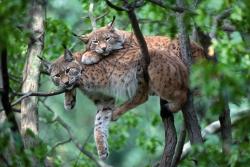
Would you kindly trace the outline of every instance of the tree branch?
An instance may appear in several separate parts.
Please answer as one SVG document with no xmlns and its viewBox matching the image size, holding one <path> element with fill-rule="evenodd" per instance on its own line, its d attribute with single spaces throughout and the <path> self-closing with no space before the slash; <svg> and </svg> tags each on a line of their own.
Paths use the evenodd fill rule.
<svg viewBox="0 0 250 167">
<path fill-rule="evenodd" d="M 182 153 L 183 148 L 185 143 L 186 134 L 186 130 L 185 125 L 184 123 L 181 128 L 180 133 L 176 147 L 175 153 L 172 161 L 171 167 L 177 167 L 178 164 L 180 160 Z"/>
<path fill-rule="evenodd" d="M 209 135 L 218 132 L 221 128 L 220 122 L 219 120 L 211 123 L 202 130 L 202 137 L 203 137 L 205 141 Z M 250 110 L 248 109 L 249 110 L 244 110 L 235 112 L 235 114 L 232 114 L 232 125 L 236 125 L 238 123 L 243 119 L 250 117 Z M 190 142 L 188 142 L 184 145 L 181 157 L 181 160 L 183 160 L 191 150 L 191 147 Z"/>
<path fill-rule="evenodd" d="M 1 69 L 1 77 L 2 83 L 1 88 L 3 88 L 1 97 L 1 101 L 3 106 L 3 110 L 5 110 L 6 118 L 11 125 L 10 130 L 15 134 L 13 135 L 16 143 L 15 144 L 19 143 L 21 144 L 21 148 L 23 148 L 23 143 L 21 137 L 20 139 L 21 134 L 19 130 L 17 121 L 16 121 L 14 113 L 12 109 L 12 107 L 9 100 L 9 79 L 7 63 L 7 49 L 5 48 L 4 47 L 2 51 L 1 49 L 1 61 L 0 65 Z"/>
<path fill-rule="evenodd" d="M 210 38 L 214 39 L 216 38 L 216 34 L 219 24 L 226 18 L 230 16 L 232 12 L 232 8 L 230 8 L 223 11 L 223 12 L 213 18 L 213 25 L 211 29 L 211 32 L 209 34 Z"/>
<path fill-rule="evenodd" d="M 173 113 L 170 112 L 166 106 L 166 101 L 161 99 L 160 102 L 161 111 L 160 111 L 163 124 L 164 124 L 165 134 L 165 145 L 164 150 L 159 166 L 162 167 L 171 167 L 172 160 L 175 152 L 175 149 L 177 141 L 176 129 L 175 129 Z"/>
<path fill-rule="evenodd" d="M 11 103 L 11 106 L 15 106 L 16 105 L 26 98 L 31 96 L 35 96 L 44 97 L 53 96 L 61 94 L 67 91 L 68 90 L 62 89 L 58 89 L 60 90 L 56 90 L 49 92 L 36 92 L 20 93 L 14 93 L 15 95 L 20 96 L 22 96 L 15 101 L 16 102 Z M 4 110 L 5 109 L 0 109 L 0 112 Z"/>
</svg>

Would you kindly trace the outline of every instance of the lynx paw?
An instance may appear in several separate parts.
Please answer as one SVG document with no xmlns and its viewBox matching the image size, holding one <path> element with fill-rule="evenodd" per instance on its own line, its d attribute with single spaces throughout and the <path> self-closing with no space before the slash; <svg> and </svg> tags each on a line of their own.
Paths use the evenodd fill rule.
<svg viewBox="0 0 250 167">
<path fill-rule="evenodd" d="M 91 52 L 87 52 L 83 54 L 81 60 L 82 63 L 84 64 L 91 65 L 89 64 L 94 64 L 100 61 L 101 57 L 99 55 L 95 54 L 94 54 Z"/>
<path fill-rule="evenodd" d="M 68 111 L 73 109 L 76 103 L 75 99 L 71 100 L 67 100 L 65 97 L 64 106 L 65 110 L 69 110 Z"/>
</svg>

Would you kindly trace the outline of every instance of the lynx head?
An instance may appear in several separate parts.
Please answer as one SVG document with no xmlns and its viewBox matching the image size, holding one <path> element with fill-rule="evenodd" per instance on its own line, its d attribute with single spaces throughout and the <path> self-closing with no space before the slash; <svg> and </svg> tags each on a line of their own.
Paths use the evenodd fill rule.
<svg viewBox="0 0 250 167">
<path fill-rule="evenodd" d="M 86 43 L 87 45 L 87 50 L 95 51 L 97 53 L 105 56 L 110 54 L 111 52 L 115 50 L 122 49 L 123 47 L 124 41 L 123 36 L 119 34 L 119 30 L 117 30 L 114 26 L 114 18 L 113 21 L 109 24 L 106 26 L 95 30 L 89 34 L 81 36 L 80 39 Z"/>
<path fill-rule="evenodd" d="M 69 50 L 65 49 L 64 56 L 59 57 L 59 58 L 52 63 L 49 63 L 49 62 L 42 59 L 42 63 L 46 70 L 50 75 L 52 80 L 55 85 L 61 87 L 61 88 L 72 89 L 77 83 L 77 82 L 80 78 L 82 70 L 82 68 L 81 66 Z"/>
</svg>

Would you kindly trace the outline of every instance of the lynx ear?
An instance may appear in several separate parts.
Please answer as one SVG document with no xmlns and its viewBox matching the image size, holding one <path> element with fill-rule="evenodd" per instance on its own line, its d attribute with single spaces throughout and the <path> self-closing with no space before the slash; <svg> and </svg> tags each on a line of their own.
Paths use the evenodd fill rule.
<svg viewBox="0 0 250 167">
<path fill-rule="evenodd" d="M 82 41 L 86 44 L 88 43 L 90 34 L 82 35 L 78 35 L 74 33 L 72 33 L 73 35 L 74 36 L 81 40 Z"/>
<path fill-rule="evenodd" d="M 113 16 L 112 22 L 107 25 L 107 27 L 110 31 L 114 31 L 115 29 L 114 25 L 115 19 L 117 17 Z"/>
<path fill-rule="evenodd" d="M 64 46 L 65 51 L 64 49 L 64 60 L 68 62 L 71 62 L 73 60 L 73 56 L 72 52 L 65 47 Z"/>
<path fill-rule="evenodd" d="M 83 35 L 79 36 L 79 39 L 85 43 L 86 45 L 89 41 L 89 34 L 85 34 L 87 35 Z"/>
<path fill-rule="evenodd" d="M 41 63 L 44 68 L 45 72 L 50 73 L 50 71 L 51 63 L 48 61 L 47 61 L 43 58 L 39 56 L 38 57 L 41 61 Z"/>
</svg>

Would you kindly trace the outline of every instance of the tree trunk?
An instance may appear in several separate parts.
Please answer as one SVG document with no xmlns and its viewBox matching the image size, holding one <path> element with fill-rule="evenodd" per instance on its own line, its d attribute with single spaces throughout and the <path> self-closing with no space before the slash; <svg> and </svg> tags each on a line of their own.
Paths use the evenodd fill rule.
<svg viewBox="0 0 250 167">
<path fill-rule="evenodd" d="M 193 143 L 202 143 L 202 138 L 198 121 L 196 113 L 194 109 L 193 102 L 193 98 L 192 93 L 190 90 L 188 93 L 188 99 L 182 110 L 183 112 L 184 119 L 186 128 L 188 133 L 189 138 L 192 144 Z M 181 50 L 181 52 L 182 58 L 186 65 L 190 68 L 192 63 L 192 58 L 189 38 L 187 32 L 186 33 L 186 28 L 184 22 L 184 13 L 177 13 L 177 23 L 179 31 L 179 35 L 180 35 L 179 39 Z M 183 0 L 176 0 L 177 4 L 178 7 L 182 8 L 184 7 L 184 3 Z"/>
<path fill-rule="evenodd" d="M 44 43 L 44 29 L 45 7 L 45 0 L 33 0 L 30 6 L 30 25 L 29 25 L 31 33 L 29 45 L 28 46 L 26 63 L 24 68 L 23 75 L 23 82 L 22 91 L 23 93 L 32 92 L 36 92 L 38 89 L 39 80 L 40 72 L 40 61 L 38 57 L 41 53 L 43 49 Z M 24 144 L 26 148 L 33 147 L 36 145 L 36 141 L 28 135 L 27 130 L 33 131 L 31 132 L 36 135 L 38 134 L 38 114 L 37 109 L 38 97 L 28 97 L 23 100 L 21 104 L 21 131 L 23 138 Z"/>
</svg>

